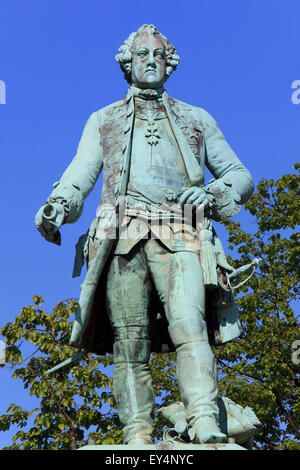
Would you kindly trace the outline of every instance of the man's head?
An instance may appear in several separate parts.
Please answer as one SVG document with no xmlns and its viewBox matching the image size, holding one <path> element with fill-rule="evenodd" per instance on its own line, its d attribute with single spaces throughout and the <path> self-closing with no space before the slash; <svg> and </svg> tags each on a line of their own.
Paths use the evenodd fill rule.
<svg viewBox="0 0 300 470">
<path fill-rule="evenodd" d="M 119 49 L 119 54 L 115 57 L 124 73 L 125 78 L 129 83 L 141 88 L 160 88 L 170 75 L 176 68 L 179 63 L 179 58 L 173 45 L 152 25 L 144 25 L 136 32 L 131 34 Z"/>
</svg>

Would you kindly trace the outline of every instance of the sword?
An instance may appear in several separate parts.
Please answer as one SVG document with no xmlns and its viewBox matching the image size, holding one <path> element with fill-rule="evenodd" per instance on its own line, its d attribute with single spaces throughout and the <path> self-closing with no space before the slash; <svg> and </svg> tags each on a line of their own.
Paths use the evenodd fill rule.
<svg viewBox="0 0 300 470">
<path fill-rule="evenodd" d="M 57 365 L 45 372 L 45 375 L 48 375 L 70 364 L 72 364 L 78 362 L 86 353 L 86 351 L 83 351 L 69 358 Z"/>
<path fill-rule="evenodd" d="M 254 271 L 255 269 L 255 267 L 259 265 L 261 261 L 261 259 L 260 258 L 256 258 L 250 263 L 240 267 L 235 270 L 230 274 L 229 275 L 229 280 L 234 279 L 237 277 L 238 277 L 249 269 L 249 268 L 254 267 Z"/>
<path fill-rule="evenodd" d="M 256 268 L 260 263 L 263 260 L 260 258 L 255 258 L 252 262 L 237 269 L 230 274 L 228 276 L 229 285 L 232 279 L 239 279 L 240 275 L 247 271 L 248 269 L 252 267 L 253 269 L 250 275 L 236 286 L 231 286 L 232 289 L 236 289 L 240 287 L 244 284 L 251 278 L 254 273 Z"/>
</svg>

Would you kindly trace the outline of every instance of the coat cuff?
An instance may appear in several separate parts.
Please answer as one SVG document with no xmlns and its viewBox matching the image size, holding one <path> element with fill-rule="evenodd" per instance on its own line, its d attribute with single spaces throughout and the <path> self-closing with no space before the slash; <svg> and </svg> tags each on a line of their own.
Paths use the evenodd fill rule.
<svg viewBox="0 0 300 470">
<path fill-rule="evenodd" d="M 65 210 L 65 218 L 64 223 L 72 223 L 77 221 L 80 217 L 83 209 L 83 205 L 84 199 L 78 183 L 66 184 L 62 183 L 59 181 L 53 184 L 54 189 L 48 198 L 46 203 L 59 203 L 63 205 Z"/>
<path fill-rule="evenodd" d="M 203 188 L 207 195 L 209 202 L 209 206 L 206 211 L 206 215 L 213 220 L 217 221 L 234 216 L 240 211 L 241 205 L 241 197 L 232 186 L 228 181 L 223 181 L 221 179 L 211 181 L 208 185 Z"/>
</svg>

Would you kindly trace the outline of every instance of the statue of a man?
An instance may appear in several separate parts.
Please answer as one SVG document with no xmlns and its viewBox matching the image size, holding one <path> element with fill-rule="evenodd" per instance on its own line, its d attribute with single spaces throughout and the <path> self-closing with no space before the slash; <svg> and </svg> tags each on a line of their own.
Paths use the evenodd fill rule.
<svg viewBox="0 0 300 470">
<path fill-rule="evenodd" d="M 47 240 L 59 243 L 59 228 L 64 223 L 73 223 L 80 217 L 84 200 L 93 188 L 99 175 L 103 169 L 103 185 L 100 206 L 87 234 L 78 241 L 74 275 L 78 274 L 81 261 L 87 260 L 88 268 L 75 318 L 70 344 L 84 350 L 102 354 L 114 352 L 114 393 L 126 445 L 152 444 L 154 397 L 148 363 L 151 352 L 176 351 L 178 384 L 192 440 L 197 443 L 226 442 L 227 436 L 219 430 L 218 415 L 216 366 L 210 345 L 223 343 L 239 336 L 241 329 L 228 278 L 233 269 L 227 262 L 220 242 L 211 224 L 211 219 L 217 220 L 234 215 L 253 192 L 252 177 L 226 142 L 214 119 L 203 109 L 188 105 L 169 97 L 163 85 L 180 60 L 172 44 L 152 25 L 144 25 L 123 43 L 116 58 L 130 86 L 125 98 L 92 114 L 87 122 L 75 156 L 36 217 L 37 228 Z M 216 179 L 204 185 L 204 168 L 205 164 Z M 197 211 L 200 207 L 205 211 L 202 223 L 197 223 Z M 184 207 L 191 207 L 191 217 L 185 217 Z"/>
</svg>

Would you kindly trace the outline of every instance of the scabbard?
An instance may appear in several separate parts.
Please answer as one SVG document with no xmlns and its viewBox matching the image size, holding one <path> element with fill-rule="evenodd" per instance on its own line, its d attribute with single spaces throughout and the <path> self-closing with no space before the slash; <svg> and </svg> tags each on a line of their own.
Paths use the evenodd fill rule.
<svg viewBox="0 0 300 470">
<path fill-rule="evenodd" d="M 85 355 L 86 355 L 86 351 L 83 351 L 69 358 L 45 372 L 45 375 L 48 375 L 68 365 L 73 364 L 77 362 Z"/>
</svg>

